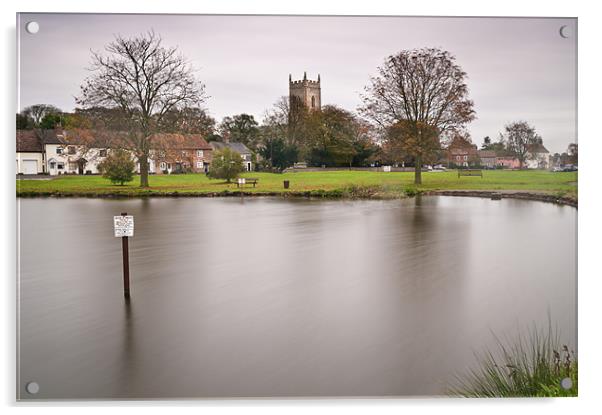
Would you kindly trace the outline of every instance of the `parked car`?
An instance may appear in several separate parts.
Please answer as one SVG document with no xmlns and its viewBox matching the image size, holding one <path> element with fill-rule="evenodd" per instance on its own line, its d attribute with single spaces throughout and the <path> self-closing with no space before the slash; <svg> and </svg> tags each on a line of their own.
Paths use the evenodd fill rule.
<svg viewBox="0 0 602 415">
<path fill-rule="evenodd" d="M 560 172 L 564 171 L 564 168 L 560 166 L 556 166 L 552 168 L 552 172 Z"/>
<path fill-rule="evenodd" d="M 438 171 L 445 171 L 446 169 L 443 165 L 439 164 L 433 167 L 433 170 Z"/>
<path fill-rule="evenodd" d="M 565 165 L 563 169 L 564 172 L 569 172 L 576 171 L 578 170 L 576 165 Z"/>
</svg>

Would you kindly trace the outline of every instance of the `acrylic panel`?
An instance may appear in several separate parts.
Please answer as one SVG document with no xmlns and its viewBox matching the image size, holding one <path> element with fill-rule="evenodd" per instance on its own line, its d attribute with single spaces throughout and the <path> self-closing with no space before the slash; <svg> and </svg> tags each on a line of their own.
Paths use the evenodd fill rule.
<svg viewBox="0 0 602 415">
<path fill-rule="evenodd" d="M 16 167 L 18 215 L 17 332 L 17 400 L 410 397 L 532 397 L 577 395 L 577 18 L 560 18 L 242 15 L 185 15 L 23 13 L 17 14 L 18 76 Z"/>
</svg>

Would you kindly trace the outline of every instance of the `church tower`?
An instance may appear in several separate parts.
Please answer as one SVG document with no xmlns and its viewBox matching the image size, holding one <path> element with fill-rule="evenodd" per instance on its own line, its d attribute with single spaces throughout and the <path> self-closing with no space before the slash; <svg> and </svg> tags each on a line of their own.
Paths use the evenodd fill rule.
<svg viewBox="0 0 602 415">
<path fill-rule="evenodd" d="M 304 72 L 304 76 L 302 80 L 294 81 L 293 82 L 292 77 L 289 73 L 289 103 L 291 110 L 292 110 L 302 104 L 310 111 L 319 110 L 321 107 L 321 97 L 320 76 L 318 73 L 317 81 L 309 80 L 308 81 L 306 72 Z"/>
</svg>

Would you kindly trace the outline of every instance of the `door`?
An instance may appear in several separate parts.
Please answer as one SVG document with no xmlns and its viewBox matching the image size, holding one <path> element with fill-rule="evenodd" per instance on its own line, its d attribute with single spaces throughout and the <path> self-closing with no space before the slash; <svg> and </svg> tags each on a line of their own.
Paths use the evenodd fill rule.
<svg viewBox="0 0 602 415">
<path fill-rule="evenodd" d="M 36 174 L 38 173 L 37 162 L 36 160 L 23 160 L 22 163 L 22 172 L 25 174 Z"/>
</svg>

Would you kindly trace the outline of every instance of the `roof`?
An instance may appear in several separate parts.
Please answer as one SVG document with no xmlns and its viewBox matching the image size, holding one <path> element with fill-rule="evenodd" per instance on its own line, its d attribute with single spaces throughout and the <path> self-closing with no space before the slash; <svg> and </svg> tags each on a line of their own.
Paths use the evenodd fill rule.
<svg viewBox="0 0 602 415">
<path fill-rule="evenodd" d="M 220 150 L 227 147 L 236 152 L 240 154 L 250 154 L 251 150 L 242 143 L 240 142 L 222 142 L 214 141 L 210 143 L 211 147 L 215 150 Z"/>
<path fill-rule="evenodd" d="M 153 135 L 149 138 L 154 146 L 173 149 L 174 148 L 180 149 L 211 150 L 212 148 L 200 134 L 185 134 L 163 133 L 158 133 Z"/>
<path fill-rule="evenodd" d="M 477 150 L 475 148 L 471 147 L 455 147 L 449 149 L 449 153 L 452 155 L 459 155 L 476 154 Z"/>
<path fill-rule="evenodd" d="M 42 142 L 36 131 L 32 130 L 17 130 L 16 135 L 16 152 L 44 152 Z"/>
<path fill-rule="evenodd" d="M 493 158 L 497 157 L 497 155 L 495 151 L 489 150 L 479 150 L 478 153 L 479 157 L 484 158 Z"/>
<path fill-rule="evenodd" d="M 542 143 L 538 143 L 528 146 L 528 151 L 531 153 L 549 153 L 549 152 L 544 146 Z"/>
</svg>

